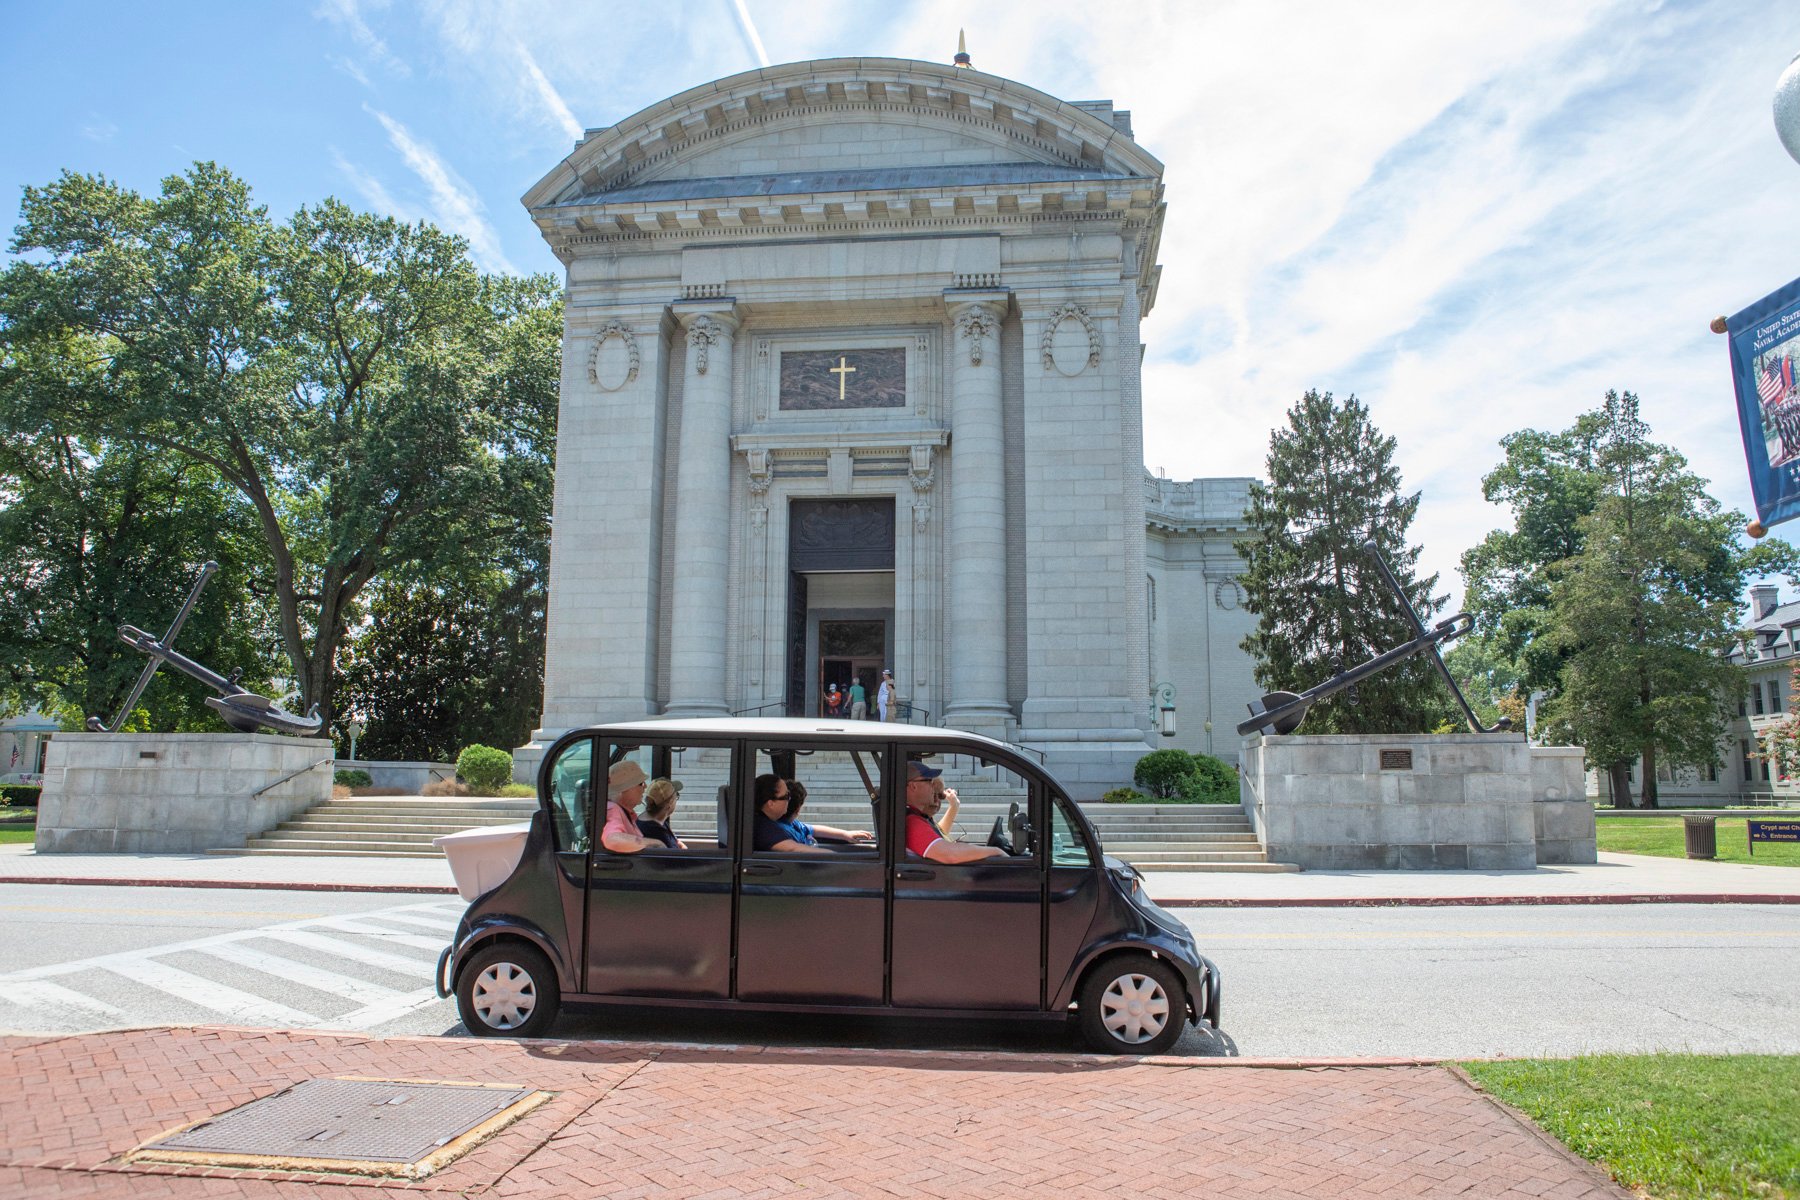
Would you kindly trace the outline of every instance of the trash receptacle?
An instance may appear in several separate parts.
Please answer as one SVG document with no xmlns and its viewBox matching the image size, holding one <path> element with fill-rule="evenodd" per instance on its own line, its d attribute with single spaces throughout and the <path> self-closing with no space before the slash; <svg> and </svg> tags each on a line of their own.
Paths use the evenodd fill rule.
<svg viewBox="0 0 1800 1200">
<path fill-rule="evenodd" d="M 1690 859 L 1712 860 L 1716 858 L 1716 816 L 1683 814 L 1686 857 Z"/>
</svg>

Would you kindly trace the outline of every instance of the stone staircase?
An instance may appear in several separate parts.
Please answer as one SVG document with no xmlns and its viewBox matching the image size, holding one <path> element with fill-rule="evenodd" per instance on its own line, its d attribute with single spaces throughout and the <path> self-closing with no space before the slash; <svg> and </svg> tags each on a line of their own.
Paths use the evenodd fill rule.
<svg viewBox="0 0 1800 1200">
<path fill-rule="evenodd" d="M 536 809 L 536 801 L 445 797 L 368 797 L 328 801 L 250 840 L 243 849 L 221 849 L 213 853 L 405 857 L 439 857 L 431 839 L 455 831 L 527 820 Z M 1298 867 L 1269 861 L 1239 805 L 1095 804 L 1082 806 L 1099 833 L 1104 851 L 1147 871 L 1292 872 Z M 967 840 L 980 841 L 1023 793 L 1016 783 L 957 769 L 952 765 L 945 778 L 962 800 L 956 831 Z M 842 769 L 812 770 L 804 821 L 847 828 L 867 828 L 871 811 L 856 775 L 845 765 Z M 678 835 L 690 843 L 714 837 L 716 791 L 727 775 L 723 765 L 702 760 L 681 765 L 676 773 L 686 787 L 672 823 Z"/>
<path fill-rule="evenodd" d="M 315 855 L 375 857 L 443 857 L 432 843 L 433 838 L 467 829 L 528 820 L 538 808 L 535 799 L 481 799 L 450 797 L 355 797 L 327 801 L 249 840 L 244 848 L 212 850 L 212 854 Z"/>
</svg>

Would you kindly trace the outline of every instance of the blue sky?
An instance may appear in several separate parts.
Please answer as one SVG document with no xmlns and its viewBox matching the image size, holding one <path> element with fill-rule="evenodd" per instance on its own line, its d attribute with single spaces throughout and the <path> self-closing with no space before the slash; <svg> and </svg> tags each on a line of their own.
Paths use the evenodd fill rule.
<svg viewBox="0 0 1800 1200">
<path fill-rule="evenodd" d="M 1800 167 L 1781 150 L 1769 114 L 1774 81 L 1800 47 L 1800 5 L 1610 0 L 1445 4 L 1440 0 L 1244 0 L 1130 5 L 913 3 L 819 5 L 781 0 L 691 0 L 660 5 L 492 0 L 29 4 L 12 3 L 0 52 L 0 91 L 11 114 L 0 163 L 9 227 L 21 188 L 69 171 L 101 172 L 141 190 L 201 157 L 229 166 L 278 214 L 328 195 L 458 231 L 491 270 L 556 270 L 517 198 L 567 154 L 582 128 L 609 125 L 677 91 L 768 61 L 862 55 L 948 60 L 963 26 L 977 66 L 1069 99 L 1109 98 L 1133 112 L 1138 141 L 1165 162 L 1168 209 L 1160 302 L 1144 328 L 1147 466 L 1174 476 L 1259 474 L 1270 429 L 1307 386 L 1360 395 L 1398 446 L 1407 485 L 1425 493 L 1414 535 L 1454 591 L 1458 555 L 1506 517 L 1480 500 L 1479 478 L 1497 462 L 1499 437 L 1522 426 L 1562 427 L 1613 387 L 1637 390 L 1657 436 L 1682 448 L 1724 503 L 1748 511 L 1749 498 L 1722 340 L 1705 326 L 1800 274 Z"/>
</svg>

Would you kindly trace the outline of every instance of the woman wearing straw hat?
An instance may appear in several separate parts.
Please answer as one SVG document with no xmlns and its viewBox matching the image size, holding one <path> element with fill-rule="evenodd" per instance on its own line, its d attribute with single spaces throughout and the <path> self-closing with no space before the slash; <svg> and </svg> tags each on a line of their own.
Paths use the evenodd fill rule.
<svg viewBox="0 0 1800 1200">
<path fill-rule="evenodd" d="M 615 853 L 632 854 L 648 848 L 662 846 L 661 842 L 645 837 L 639 825 L 634 811 L 643 798 L 647 778 L 642 768 L 635 762 L 625 760 L 615 764 L 609 769 L 607 816 L 601 839 L 604 848 Z"/>
</svg>

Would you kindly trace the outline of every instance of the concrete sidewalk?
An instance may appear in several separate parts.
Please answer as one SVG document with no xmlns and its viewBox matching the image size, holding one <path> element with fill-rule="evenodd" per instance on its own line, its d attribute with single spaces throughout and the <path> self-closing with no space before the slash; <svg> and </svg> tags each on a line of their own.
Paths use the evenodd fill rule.
<svg viewBox="0 0 1800 1200">
<path fill-rule="evenodd" d="M 1302 872 L 1282 874 L 1159 872 L 1146 876 L 1145 886 L 1154 898 L 1170 907 L 1318 907 L 1471 904 L 1700 903 L 1800 903 L 1800 869 L 1602 853 L 1597 865 L 1544 867 L 1517 872 L 1423 871 Z M 27 846 L 0 846 L 0 883 L 131 884 L 137 885 L 454 894 L 448 863 L 443 859 L 232 855 L 37 855 Z"/>
<path fill-rule="evenodd" d="M 42 1197 L 357 1197 L 385 1187 L 502 1197 L 978 1197 L 1341 1197 L 1434 1196 L 1626 1198 L 1623 1189 L 1450 1068 L 1417 1061 L 1278 1062 L 960 1053 L 407 1038 L 177 1026 L 74 1037 L 0 1039 L 0 1082 L 9 1098 L 7 1137 L 0 1141 L 0 1195 Z M 341 1078 L 516 1086 L 549 1093 L 549 1098 L 416 1183 L 360 1176 L 292 1159 L 253 1168 L 132 1162 L 125 1157 L 142 1143 L 309 1080 Z M 265 1124 L 254 1147 L 279 1133 Z"/>
</svg>

